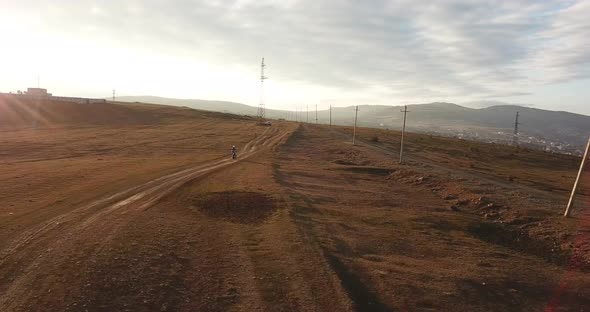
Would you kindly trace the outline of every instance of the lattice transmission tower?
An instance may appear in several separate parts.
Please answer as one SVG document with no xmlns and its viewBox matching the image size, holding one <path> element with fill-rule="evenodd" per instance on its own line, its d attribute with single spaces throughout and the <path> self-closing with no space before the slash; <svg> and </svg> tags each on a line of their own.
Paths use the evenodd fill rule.
<svg viewBox="0 0 590 312">
<path fill-rule="evenodd" d="M 261 77 L 260 75 L 261 86 L 260 103 L 258 109 L 257 117 L 261 120 L 265 119 L 265 100 L 264 85 L 264 81 L 269 78 L 264 75 L 265 68 L 266 66 L 264 62 L 264 58 L 262 58 L 261 67 Z"/>
</svg>

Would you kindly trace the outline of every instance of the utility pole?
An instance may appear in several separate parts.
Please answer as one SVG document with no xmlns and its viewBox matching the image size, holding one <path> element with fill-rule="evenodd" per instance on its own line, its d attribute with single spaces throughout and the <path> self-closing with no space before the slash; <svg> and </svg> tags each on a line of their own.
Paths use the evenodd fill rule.
<svg viewBox="0 0 590 312">
<path fill-rule="evenodd" d="M 355 145 L 356 131 L 357 122 L 358 108 L 358 104 L 355 109 L 355 118 L 353 132 L 353 137 L 352 144 Z"/>
<path fill-rule="evenodd" d="M 518 137 L 519 119 L 519 112 L 517 112 L 516 115 L 515 123 L 514 128 L 513 141 L 513 145 L 516 147 L 518 147 L 519 143 Z"/>
<path fill-rule="evenodd" d="M 315 123 L 318 124 L 318 108 L 316 103 L 315 108 L 316 108 L 315 113 Z"/>
<path fill-rule="evenodd" d="M 400 152 L 400 158 L 399 163 L 401 164 L 403 161 L 403 157 L 404 139 L 405 135 L 406 121 L 407 113 L 411 111 L 408 111 L 407 109 L 407 105 L 405 105 L 404 108 L 405 109 L 400 111 L 404 113 L 403 124 L 402 133 L 401 137 Z"/>
<path fill-rule="evenodd" d="M 578 174 L 571 194 L 566 210 L 564 214 L 565 217 L 569 217 L 570 214 L 574 203 L 575 196 L 579 187 L 580 181 L 582 177 L 583 173 L 589 153 L 590 147 L 590 137 L 584 154 Z"/>
<path fill-rule="evenodd" d="M 306 122 L 309 123 L 309 108 L 307 104 L 306 107 Z"/>
<path fill-rule="evenodd" d="M 116 96 L 116 91 L 114 88 L 112 91 L 112 101 L 115 102 Z"/>
<path fill-rule="evenodd" d="M 262 58 L 261 67 L 261 77 L 260 75 L 261 85 L 260 102 L 258 110 L 257 116 L 261 121 L 265 119 L 265 115 L 264 90 L 264 80 L 268 79 L 269 78 L 264 75 L 264 70 L 266 66 L 264 62 L 264 58 Z"/>
<path fill-rule="evenodd" d="M 330 103 L 330 114 L 329 112 L 330 118 L 330 129 L 332 126 L 332 106 Z"/>
</svg>

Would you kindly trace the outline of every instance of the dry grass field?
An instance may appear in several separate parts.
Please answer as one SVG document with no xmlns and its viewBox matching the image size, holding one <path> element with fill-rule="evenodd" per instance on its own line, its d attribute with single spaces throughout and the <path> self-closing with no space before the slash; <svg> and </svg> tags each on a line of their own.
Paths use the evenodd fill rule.
<svg viewBox="0 0 590 312">
<path fill-rule="evenodd" d="M 583 311 L 590 306 L 590 284 L 589 197 L 580 195 L 573 218 L 561 218 L 580 158 L 416 134 L 408 134 L 406 163 L 397 163 L 399 132 L 359 128 L 357 145 L 350 144 L 350 128 L 278 122 L 267 128 L 248 117 L 145 104 L 90 104 L 16 102 L 0 98 L 0 311 Z M 586 172 L 581 193 L 589 195 L 590 177 Z M 235 161 L 229 158 L 231 145 L 237 145 L 239 156 Z"/>
</svg>

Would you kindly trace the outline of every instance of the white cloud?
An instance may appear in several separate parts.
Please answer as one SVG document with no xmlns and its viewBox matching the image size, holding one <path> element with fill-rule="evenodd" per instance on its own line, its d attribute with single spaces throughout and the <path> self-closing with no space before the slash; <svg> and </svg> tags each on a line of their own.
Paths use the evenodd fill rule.
<svg viewBox="0 0 590 312">
<path fill-rule="evenodd" d="M 540 80 L 548 83 L 565 81 L 590 77 L 590 1 L 584 1 L 576 3 L 557 12 L 553 17 L 545 30 L 540 33 L 538 37 L 542 44 L 531 60 L 529 66 L 537 68 L 542 76 Z"/>
<path fill-rule="evenodd" d="M 175 68 L 180 59 L 191 64 L 208 64 L 208 69 L 235 76 L 233 84 L 255 86 L 257 81 L 247 82 L 248 76 L 257 77 L 259 58 L 265 56 L 269 65 L 268 71 L 276 90 L 269 89 L 269 101 L 290 106 L 295 101 L 337 101 L 346 105 L 358 101 L 389 103 L 448 100 L 457 101 L 528 94 L 531 87 L 558 81 L 562 82 L 590 77 L 590 1 L 535 1 L 517 0 L 495 1 L 443 0 L 434 2 L 403 0 L 395 1 L 379 0 L 363 2 L 354 0 L 323 1 L 307 0 L 161 1 L 101 1 L 99 8 L 96 1 L 61 1 L 48 4 L 42 1 L 22 1 L 3 11 L 28 15 L 38 20 L 38 30 L 48 34 L 55 33 L 76 43 L 90 41 L 108 51 L 105 55 L 116 55 L 116 49 L 132 49 L 148 55 L 157 54 L 163 57 L 143 57 L 147 61 L 163 62 L 156 67 L 168 74 L 166 63 Z M 241 90 L 228 93 L 225 98 L 249 103 L 256 102 L 256 91 Z M 158 93 L 157 83 L 174 83 L 169 79 L 154 78 L 154 92 Z M 219 96 L 219 91 L 208 93 L 202 90 L 192 97 Z M 201 82 L 210 72 L 192 73 Z M 167 93 L 174 93 L 174 87 L 161 88 Z"/>
</svg>

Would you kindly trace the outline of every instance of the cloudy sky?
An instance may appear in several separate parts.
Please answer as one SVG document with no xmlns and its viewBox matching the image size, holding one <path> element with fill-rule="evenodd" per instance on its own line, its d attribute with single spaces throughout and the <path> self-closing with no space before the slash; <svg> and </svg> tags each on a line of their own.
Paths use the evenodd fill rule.
<svg viewBox="0 0 590 312">
<path fill-rule="evenodd" d="M 266 101 L 268 107 L 289 109 L 308 104 L 330 105 L 375 104 L 395 105 L 439 101 L 462 103 L 474 101 L 497 101 L 528 104 L 541 108 L 590 114 L 590 0 L 540 1 L 510 0 L 502 1 L 450 0 L 428 1 L 404 0 L 218 0 L 68 1 L 0 0 L 0 92 L 14 91 L 37 85 L 38 75 L 42 86 L 59 95 L 107 97 L 115 87 L 119 95 L 142 95 L 235 101 L 256 106 L 260 98 L 260 59 L 265 56 L 267 66 Z"/>
</svg>

